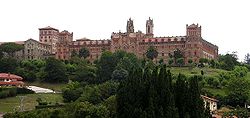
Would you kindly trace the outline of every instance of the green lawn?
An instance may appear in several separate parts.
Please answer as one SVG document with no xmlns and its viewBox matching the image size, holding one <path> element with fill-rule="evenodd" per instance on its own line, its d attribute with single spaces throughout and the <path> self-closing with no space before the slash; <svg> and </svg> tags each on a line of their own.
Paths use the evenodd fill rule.
<svg viewBox="0 0 250 118">
<path fill-rule="evenodd" d="M 56 91 L 61 92 L 63 87 L 64 87 L 68 84 L 64 83 L 52 83 L 54 84 L 49 83 L 35 82 L 25 82 L 26 85 L 31 86 L 31 85 L 34 86 L 38 86 L 39 87 L 51 89 Z"/>
<path fill-rule="evenodd" d="M 218 76 L 220 72 L 226 72 L 226 70 L 216 69 L 206 67 L 202 68 L 194 67 L 196 68 L 184 67 L 171 67 L 170 71 L 174 74 L 177 74 L 181 73 L 189 76 L 194 75 L 201 75 L 201 70 L 203 70 L 204 74 L 204 75 L 213 76 Z"/>
<path fill-rule="evenodd" d="M 24 106 L 24 110 L 30 110 L 34 109 L 37 104 L 36 99 L 39 97 L 43 99 L 41 100 L 46 100 L 49 104 L 49 102 L 54 103 L 59 102 L 60 104 L 63 100 L 62 95 L 60 94 L 27 94 L 27 96 L 26 94 L 23 102 Z M 15 110 L 13 109 L 18 109 L 20 105 L 20 100 L 18 96 L 22 96 L 20 95 L 19 95 L 15 97 L 9 97 L 4 99 L 0 99 L 0 112 L 12 112 Z"/>
</svg>

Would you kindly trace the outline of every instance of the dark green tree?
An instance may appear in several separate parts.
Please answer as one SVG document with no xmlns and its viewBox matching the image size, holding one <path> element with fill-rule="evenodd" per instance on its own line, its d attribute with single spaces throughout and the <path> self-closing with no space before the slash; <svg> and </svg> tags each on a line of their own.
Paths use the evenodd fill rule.
<svg viewBox="0 0 250 118">
<path fill-rule="evenodd" d="M 7 53 L 10 57 L 14 57 L 14 53 L 23 49 L 24 49 L 24 46 L 19 44 L 13 43 L 15 42 L 11 42 L 9 43 L 5 43 L 0 45 L 0 50 L 3 52 Z"/>
<path fill-rule="evenodd" d="M 123 69 L 117 69 L 113 71 L 112 76 L 113 81 L 114 80 L 119 80 L 117 81 L 123 80 L 127 78 L 129 74 L 127 70 Z"/>
<path fill-rule="evenodd" d="M 0 49 L 0 59 L 3 58 L 4 55 L 2 51 Z"/>
<path fill-rule="evenodd" d="M 174 62 L 174 61 L 171 57 L 168 61 L 168 65 L 171 66 Z"/>
<path fill-rule="evenodd" d="M 179 117 L 180 118 L 187 118 L 189 110 L 188 103 L 189 105 L 188 101 L 189 97 L 188 99 L 188 83 L 186 81 L 186 77 L 184 75 L 180 74 L 179 74 L 176 82 L 174 87 L 175 93 L 175 104 L 178 109 Z"/>
<path fill-rule="evenodd" d="M 90 53 L 88 49 L 84 47 L 85 48 L 81 48 L 79 51 L 79 57 L 83 57 L 85 60 L 89 55 L 90 57 Z"/>
<path fill-rule="evenodd" d="M 206 116 L 205 117 L 205 112 L 204 103 L 200 95 L 201 95 L 200 93 L 200 89 L 198 83 L 199 77 L 197 76 L 195 76 L 190 78 L 189 86 L 189 90 L 188 94 L 189 98 L 188 100 L 189 105 L 188 106 L 193 109 L 189 109 L 190 118 L 205 118 Z M 196 110 L 193 110 L 194 108 Z"/>
<path fill-rule="evenodd" d="M 176 63 L 179 67 L 184 65 L 184 58 L 178 58 L 176 61 Z"/>
<path fill-rule="evenodd" d="M 158 51 L 152 46 L 150 46 L 147 51 L 146 53 L 146 57 L 152 60 L 155 58 L 157 58 L 158 54 Z"/>
<path fill-rule="evenodd" d="M 192 59 L 188 59 L 188 63 L 190 66 L 193 62 L 193 60 Z"/>
<path fill-rule="evenodd" d="M 71 53 L 71 57 L 75 57 L 79 55 L 78 54 L 76 50 L 73 50 Z"/>
<path fill-rule="evenodd" d="M 16 68 L 18 65 L 18 63 L 16 59 L 12 58 L 4 58 L 0 59 L 0 72 L 9 73 L 14 73 Z"/>
<path fill-rule="evenodd" d="M 177 63 L 177 59 L 182 58 L 184 58 L 183 53 L 180 49 L 176 48 L 178 49 L 174 50 L 173 55 L 174 60 L 175 64 Z"/>
<path fill-rule="evenodd" d="M 97 76 L 99 81 L 102 82 L 107 81 L 105 80 L 110 80 L 111 78 L 112 72 L 114 71 L 117 64 L 118 63 L 114 63 L 114 58 L 112 53 L 108 51 L 104 51 L 106 52 L 103 52 L 97 64 Z"/>
<path fill-rule="evenodd" d="M 219 59 L 220 67 L 221 68 L 227 70 L 233 70 L 234 68 L 234 66 L 241 64 L 236 60 L 238 60 L 237 55 L 238 54 L 234 53 L 229 54 L 229 53 L 225 55 L 220 55 L 218 61 Z"/>
<path fill-rule="evenodd" d="M 63 62 L 61 62 L 61 61 L 54 58 L 49 58 L 46 60 L 46 64 L 44 72 L 45 71 L 47 73 L 44 81 L 53 83 L 62 82 L 68 82 L 68 78 L 66 74 L 66 68 Z"/>
</svg>

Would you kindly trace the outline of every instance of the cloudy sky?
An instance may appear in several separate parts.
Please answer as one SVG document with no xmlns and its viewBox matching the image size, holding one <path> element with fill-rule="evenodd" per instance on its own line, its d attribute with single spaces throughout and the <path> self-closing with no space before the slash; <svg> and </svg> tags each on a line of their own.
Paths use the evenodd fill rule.
<svg viewBox="0 0 250 118">
<path fill-rule="evenodd" d="M 85 37 L 92 39 L 109 39 L 112 32 L 125 31 L 127 19 L 131 17 L 134 21 L 135 31 L 140 30 L 145 32 L 145 26 L 146 20 L 149 17 L 153 18 L 154 22 L 154 32 L 155 36 L 176 36 L 185 35 L 185 30 L 186 24 L 199 23 L 202 27 L 202 37 L 208 41 L 219 46 L 219 53 L 224 54 L 228 52 L 237 51 L 240 59 L 243 60 L 246 53 L 250 53 L 250 39 L 248 36 L 250 33 L 250 1 L 248 0 L 0 0 L 0 42 L 17 41 L 23 41 L 32 38 L 38 40 L 38 28 L 49 26 L 62 30 L 67 30 L 74 33 L 74 39 L 77 39 Z"/>
</svg>

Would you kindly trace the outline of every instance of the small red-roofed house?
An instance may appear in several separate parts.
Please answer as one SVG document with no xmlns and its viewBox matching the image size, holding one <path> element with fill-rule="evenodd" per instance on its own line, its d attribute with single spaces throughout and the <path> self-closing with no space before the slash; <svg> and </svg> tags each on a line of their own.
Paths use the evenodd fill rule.
<svg viewBox="0 0 250 118">
<path fill-rule="evenodd" d="M 0 73 L 0 86 L 14 86 L 21 87 L 25 84 L 22 82 L 23 78 L 21 77 L 13 74 L 7 73 Z"/>
</svg>

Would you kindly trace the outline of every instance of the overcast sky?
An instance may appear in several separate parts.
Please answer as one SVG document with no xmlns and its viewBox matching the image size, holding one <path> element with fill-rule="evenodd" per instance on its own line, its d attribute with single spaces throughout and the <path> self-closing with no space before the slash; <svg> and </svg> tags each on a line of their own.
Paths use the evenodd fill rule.
<svg viewBox="0 0 250 118">
<path fill-rule="evenodd" d="M 202 37 L 208 41 L 219 46 L 219 53 L 224 54 L 228 52 L 237 51 L 240 59 L 243 60 L 246 53 L 250 53 L 250 39 L 248 36 L 250 33 L 250 0 L 0 0 L 0 42 L 17 41 L 23 41 L 32 38 L 38 40 L 38 28 L 49 26 L 59 29 L 60 31 L 67 30 L 74 33 L 74 39 L 77 39 L 85 37 L 92 39 L 110 39 L 111 33 L 120 31 L 125 32 L 126 28 L 126 21 L 131 17 L 134 21 L 135 31 L 142 30 L 140 31 L 145 32 L 145 24 L 148 17 L 153 18 L 154 24 L 154 32 L 155 36 L 176 36 L 185 35 L 186 24 L 199 23 L 202 27 Z"/>
</svg>

